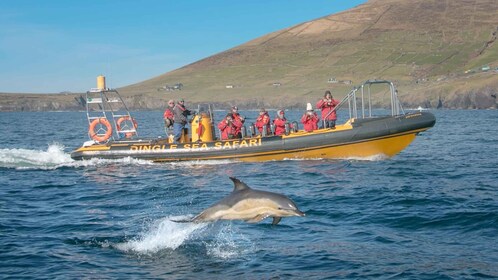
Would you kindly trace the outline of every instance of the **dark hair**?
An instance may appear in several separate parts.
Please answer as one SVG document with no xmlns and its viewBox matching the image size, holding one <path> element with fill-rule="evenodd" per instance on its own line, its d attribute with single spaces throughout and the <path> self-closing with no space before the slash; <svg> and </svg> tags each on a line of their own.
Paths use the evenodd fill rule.
<svg viewBox="0 0 498 280">
<path fill-rule="evenodd" d="M 229 117 L 233 117 L 231 113 L 228 113 L 225 118 Z"/>
<path fill-rule="evenodd" d="M 325 92 L 324 97 L 328 96 L 326 95 L 329 94 L 332 96 L 331 92 L 328 90 L 326 91 Z"/>
</svg>

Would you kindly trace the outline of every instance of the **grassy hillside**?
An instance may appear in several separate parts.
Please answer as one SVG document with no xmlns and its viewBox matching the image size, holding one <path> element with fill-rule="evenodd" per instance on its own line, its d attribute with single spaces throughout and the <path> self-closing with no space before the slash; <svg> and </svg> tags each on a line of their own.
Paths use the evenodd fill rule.
<svg viewBox="0 0 498 280">
<path fill-rule="evenodd" d="M 225 108 L 234 103 L 247 108 L 293 106 L 301 108 L 308 102 L 317 100 L 325 90 L 331 90 L 338 99 L 344 96 L 353 86 L 369 79 L 387 79 L 395 82 L 406 107 L 434 107 L 441 101 L 446 108 L 489 108 L 497 106 L 496 99 L 498 88 L 498 0 L 371 0 L 365 4 L 344 12 L 327 16 L 307 22 L 257 38 L 244 44 L 151 79 L 119 89 L 133 109 L 152 109 L 165 108 L 167 99 L 183 97 L 188 103 L 214 102 Z M 68 107 L 75 106 L 75 99 L 51 96 L 59 101 L 53 107 L 63 106 L 64 99 Z M 164 88 L 179 83 L 183 84 L 183 89 L 168 91 Z M 0 110 L 7 107 L 0 100 Z"/>
<path fill-rule="evenodd" d="M 488 66 L 492 69 L 498 68 L 498 45 L 496 41 L 498 26 L 498 1 L 492 0 L 417 0 L 413 1 L 393 0 L 374 0 L 345 12 L 307 22 L 270 34 L 163 75 L 122 89 L 126 93 L 141 93 L 153 96 L 182 96 L 194 102 L 213 100 L 230 103 L 286 105 L 300 104 L 317 98 L 327 89 L 331 89 L 339 95 L 344 95 L 352 86 L 340 83 L 332 84 L 326 81 L 334 78 L 341 81 L 352 81 L 354 85 L 368 79 L 379 78 L 396 81 L 401 93 L 408 95 L 405 100 L 417 106 L 421 103 L 435 105 L 440 97 L 450 107 L 460 107 L 455 102 L 455 96 L 481 94 L 494 104 L 490 93 L 498 86 L 498 74 L 494 71 L 481 72 L 482 66 Z M 182 91 L 167 92 L 157 91 L 162 86 L 179 82 L 185 86 Z M 475 105 L 468 103 L 461 107 L 471 107 Z M 282 86 L 274 86 L 278 82 Z"/>
</svg>

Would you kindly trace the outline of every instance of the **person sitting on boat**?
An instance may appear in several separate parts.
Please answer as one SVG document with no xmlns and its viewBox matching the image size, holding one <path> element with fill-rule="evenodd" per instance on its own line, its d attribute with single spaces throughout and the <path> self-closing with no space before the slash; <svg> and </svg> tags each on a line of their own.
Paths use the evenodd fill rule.
<svg viewBox="0 0 498 280">
<path fill-rule="evenodd" d="M 167 128 L 169 128 L 173 126 L 174 113 L 175 101 L 173 100 L 169 100 L 168 102 L 168 106 L 165 110 L 163 116 L 166 129 Z"/>
<path fill-rule="evenodd" d="M 292 128 L 292 125 L 288 123 L 287 118 L 286 120 L 284 110 L 279 110 L 278 109 L 276 118 L 273 122 L 273 123 L 275 127 L 275 135 L 280 135 L 285 134 L 286 130 L 285 126 L 287 125 L 285 124 L 289 125 L 290 128 Z"/>
<path fill-rule="evenodd" d="M 301 118 L 301 122 L 303 123 L 305 131 L 310 132 L 314 130 L 318 129 L 318 125 L 319 119 L 318 115 L 314 111 L 311 103 L 307 103 L 307 110 L 303 115 Z"/>
<path fill-rule="evenodd" d="M 259 116 L 257 117 L 255 125 L 261 135 L 263 135 L 263 129 L 266 125 L 266 135 L 269 135 L 271 131 L 270 126 L 270 118 L 268 113 L 263 107 L 261 110 L 260 108 Z"/>
<path fill-rule="evenodd" d="M 241 133 L 242 127 L 245 121 L 245 118 L 238 113 L 238 108 L 237 106 L 233 106 L 231 109 L 231 113 L 232 117 L 233 120 L 237 120 L 238 121 L 234 123 L 238 124 L 236 125 L 240 124 L 240 126 L 237 126 L 236 133 L 234 134 L 235 136 L 235 138 L 242 138 L 242 134 Z"/>
<path fill-rule="evenodd" d="M 238 127 L 241 127 L 242 125 L 239 120 L 233 118 L 231 113 L 228 113 L 224 119 L 218 124 L 218 128 L 220 129 L 221 133 L 221 140 L 224 140 L 237 138 L 236 135 Z"/>
<path fill-rule="evenodd" d="M 334 99 L 330 91 L 328 90 L 324 93 L 324 98 L 318 101 L 316 105 L 316 109 L 321 109 L 321 116 L 324 124 L 324 128 L 335 128 L 335 124 L 337 119 L 336 110 L 336 106 L 340 103 L 338 100 Z"/>
<path fill-rule="evenodd" d="M 186 109 L 183 99 L 180 99 L 173 109 L 174 113 L 173 131 L 174 135 L 174 142 L 177 143 L 179 142 L 182 136 L 185 127 L 187 123 L 187 115 L 191 115 L 191 111 Z"/>
</svg>

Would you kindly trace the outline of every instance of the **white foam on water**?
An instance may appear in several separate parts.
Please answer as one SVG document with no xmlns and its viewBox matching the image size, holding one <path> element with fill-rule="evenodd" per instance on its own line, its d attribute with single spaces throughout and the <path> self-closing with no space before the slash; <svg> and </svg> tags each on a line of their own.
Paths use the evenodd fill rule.
<svg viewBox="0 0 498 280">
<path fill-rule="evenodd" d="M 38 150 L 14 148 L 12 149 L 0 149 L 0 167 L 21 170 L 52 170 L 64 167 L 75 167 L 100 166 L 114 163 L 132 165 L 150 165 L 155 164 L 150 161 L 128 158 L 130 157 L 114 160 L 96 159 L 76 161 L 71 158 L 70 153 L 64 152 L 65 146 L 59 143 L 53 143 L 48 146 L 47 150 Z"/>
<path fill-rule="evenodd" d="M 233 228 L 231 222 L 225 224 L 217 234 L 215 240 L 208 242 L 204 242 L 207 249 L 207 254 L 214 257 L 222 259 L 232 259 L 236 257 L 242 257 L 247 254 L 255 251 L 255 246 L 251 240 L 241 233 Z"/>
<path fill-rule="evenodd" d="M 64 153 L 64 146 L 58 143 L 50 144 L 46 151 L 25 149 L 0 149 L 0 167 L 20 169 L 54 169 L 60 166 L 69 164 L 73 161 L 68 153 Z"/>
<path fill-rule="evenodd" d="M 375 155 L 364 157 L 348 157 L 343 159 L 348 160 L 365 161 L 381 161 L 385 160 L 389 158 L 390 157 L 384 154 L 377 154 Z"/>
<path fill-rule="evenodd" d="M 237 161 L 231 160 L 199 160 L 195 161 L 188 161 L 172 162 L 168 163 L 173 166 L 182 167 L 192 167 L 213 166 L 219 165 L 232 164 Z"/>
<path fill-rule="evenodd" d="M 174 217 L 169 217 L 161 219 L 153 223 L 153 225 L 145 232 L 135 239 L 131 240 L 127 242 L 121 243 L 115 245 L 119 250 L 127 252 L 133 252 L 143 254 L 153 254 L 164 249 L 170 249 L 175 250 L 187 240 L 204 229 L 208 224 L 182 223 L 173 222 L 176 220 L 184 220 L 191 217 L 185 216 L 176 216 Z"/>
</svg>

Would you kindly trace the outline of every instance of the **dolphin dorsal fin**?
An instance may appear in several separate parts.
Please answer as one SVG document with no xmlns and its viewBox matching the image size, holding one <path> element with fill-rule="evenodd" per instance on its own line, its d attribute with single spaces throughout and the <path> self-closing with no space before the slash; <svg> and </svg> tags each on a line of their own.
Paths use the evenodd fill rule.
<svg viewBox="0 0 498 280">
<path fill-rule="evenodd" d="M 234 190 L 232 191 L 241 191 L 246 189 L 250 189 L 251 188 L 244 183 L 238 179 L 234 177 L 228 177 L 233 181 L 234 185 Z"/>
</svg>

